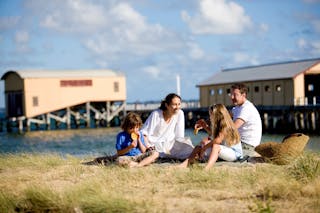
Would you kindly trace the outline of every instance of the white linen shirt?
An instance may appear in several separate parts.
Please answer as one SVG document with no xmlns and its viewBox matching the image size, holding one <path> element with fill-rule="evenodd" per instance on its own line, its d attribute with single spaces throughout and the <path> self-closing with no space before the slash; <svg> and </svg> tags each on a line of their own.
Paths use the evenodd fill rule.
<svg viewBox="0 0 320 213">
<path fill-rule="evenodd" d="M 176 141 L 180 142 L 184 141 L 185 127 L 185 121 L 184 114 L 182 110 L 178 110 L 172 117 L 168 123 L 166 123 L 163 116 L 163 112 L 160 108 L 151 113 L 141 129 L 143 135 L 147 136 L 151 146 L 155 146 L 156 151 L 163 153 L 169 154 L 170 151 Z"/>
</svg>

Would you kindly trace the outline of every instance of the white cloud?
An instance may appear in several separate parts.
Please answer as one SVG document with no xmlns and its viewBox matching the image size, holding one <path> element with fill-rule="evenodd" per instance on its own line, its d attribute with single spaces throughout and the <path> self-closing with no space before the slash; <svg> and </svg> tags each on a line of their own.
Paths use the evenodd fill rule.
<svg viewBox="0 0 320 213">
<path fill-rule="evenodd" d="M 238 34 L 242 33 L 253 25 L 250 16 L 246 15 L 244 9 L 239 5 L 231 1 L 231 2 L 223 0 L 200 0 L 200 7 L 198 13 L 191 17 L 185 10 L 181 14 L 182 18 L 189 26 L 194 34 Z"/>
<path fill-rule="evenodd" d="M 158 67 L 154 66 L 148 66 L 146 67 L 145 67 L 141 70 L 144 70 L 142 71 L 154 78 L 158 78 L 160 74 L 160 71 Z"/>
<path fill-rule="evenodd" d="M 161 26 L 157 24 L 149 25 L 143 16 L 127 3 L 121 2 L 116 2 L 107 6 L 103 5 L 94 4 L 94 2 L 84 1 L 83 0 L 77 1 L 68 0 L 64 5 L 61 5 L 55 9 L 48 12 L 40 24 L 41 26 L 55 31 L 69 33 L 81 33 L 86 36 L 84 44 L 87 48 L 97 54 L 113 53 L 119 53 L 119 51 L 133 52 L 136 55 L 143 55 L 161 51 L 167 48 L 177 48 L 182 46 L 181 42 L 177 39 L 175 34 L 166 30 Z"/>
<path fill-rule="evenodd" d="M 32 9 L 34 14 L 40 16 L 40 26 L 61 36 L 69 35 L 80 41 L 94 60 L 92 61 L 99 61 L 99 66 L 108 64 L 109 65 L 123 63 L 123 58 L 130 60 L 143 60 L 147 60 L 153 57 L 161 58 L 166 57 L 170 58 L 169 54 L 175 54 L 176 58 L 180 54 L 191 59 L 199 59 L 203 54 L 201 49 L 189 39 L 181 37 L 184 36 L 168 29 L 157 23 L 149 23 L 146 17 L 142 15 L 132 6 L 126 1 L 89 1 L 81 0 L 75 1 L 71 0 L 61 1 L 51 1 L 44 3 L 40 0 L 28 0 L 28 6 Z M 101 61 L 107 61 L 102 63 Z"/>
<path fill-rule="evenodd" d="M 31 49 L 29 46 L 29 42 L 30 38 L 29 37 L 29 33 L 26 31 L 19 31 L 15 33 L 15 35 L 14 39 L 16 46 L 16 51 L 19 53 L 26 53 L 32 50 Z"/>
<path fill-rule="evenodd" d="M 255 56 L 251 56 L 245 53 L 235 52 L 237 53 L 234 53 L 233 57 L 234 57 L 233 59 L 236 65 L 237 64 L 244 64 L 248 65 L 248 64 L 252 65 L 256 65 L 260 63 L 259 62 Z"/>
<path fill-rule="evenodd" d="M 205 54 L 204 52 L 197 44 L 193 43 L 189 43 L 188 45 L 190 50 L 189 53 L 190 58 L 194 59 L 196 60 L 201 59 L 203 58 Z"/>
<path fill-rule="evenodd" d="M 315 57 L 319 57 L 320 53 L 320 40 L 316 41 L 308 41 L 302 38 L 301 38 L 296 41 L 298 42 L 296 42 L 299 49 L 305 52 L 307 52 L 308 55 L 311 55 Z"/>
<path fill-rule="evenodd" d="M 113 20 L 112 19 L 113 24 L 112 29 L 113 33 L 128 41 L 134 42 L 139 40 L 141 35 L 146 32 L 148 31 L 148 27 L 145 22 L 144 17 L 142 16 L 137 12 L 129 5 L 125 3 L 121 3 L 117 5 L 110 11 L 109 15 Z"/>
<path fill-rule="evenodd" d="M 126 55 L 143 56 L 169 51 L 174 52 L 187 47 L 180 35 L 172 31 L 167 30 L 159 24 L 149 24 L 146 19 L 129 4 L 125 2 L 115 1 L 106 2 L 94 1 L 86 1 L 82 0 L 76 1 L 69 0 L 60 2 L 50 1 L 46 8 L 42 1 L 32 0 L 28 4 L 36 14 L 37 11 L 42 19 L 40 26 L 53 32 L 64 33 L 81 38 L 81 41 L 88 50 L 97 56 L 106 58 L 113 59 L 122 54 Z"/>
<path fill-rule="evenodd" d="M 88 1 L 78 0 L 79 1 L 68 0 L 64 2 L 57 2 L 58 5 L 55 8 L 57 9 L 52 9 L 48 12 L 40 23 L 40 26 L 50 29 L 62 32 L 80 32 L 89 33 L 93 31 L 96 31 L 106 26 L 108 22 L 108 18 L 103 11 L 103 7 L 93 4 Z"/>
<path fill-rule="evenodd" d="M 16 31 L 15 38 L 15 42 L 20 43 L 27 43 L 29 40 L 29 33 L 26 31 L 18 31 L 17 33 Z"/>
<path fill-rule="evenodd" d="M 120 3 L 114 5 L 105 11 L 105 15 L 109 18 L 107 27 L 102 31 L 93 35 L 90 34 L 89 38 L 85 39 L 84 46 L 99 57 L 104 57 L 109 59 L 107 60 L 115 59 L 119 56 L 141 57 L 149 56 L 157 54 L 164 54 L 168 52 L 173 53 L 178 52 L 184 49 L 183 53 L 188 47 L 184 40 L 179 35 L 172 31 L 170 31 L 158 24 L 149 24 L 144 16 L 143 16 L 127 3 Z"/>
</svg>

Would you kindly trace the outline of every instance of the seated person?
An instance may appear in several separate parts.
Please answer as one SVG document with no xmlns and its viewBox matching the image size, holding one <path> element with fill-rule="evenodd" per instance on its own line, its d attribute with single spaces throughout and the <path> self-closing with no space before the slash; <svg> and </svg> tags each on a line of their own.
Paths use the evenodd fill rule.
<svg viewBox="0 0 320 213">
<path fill-rule="evenodd" d="M 202 120 L 196 123 L 195 129 L 202 129 L 211 130 L 209 138 L 201 141 L 200 145 L 195 147 L 193 151 L 190 155 L 184 162 L 179 165 L 180 168 L 185 168 L 197 158 L 204 159 L 208 161 L 207 165 L 205 166 L 205 170 L 209 170 L 214 165 L 218 158 L 227 161 L 235 161 L 240 159 L 243 157 L 242 148 L 240 140 L 240 136 L 237 129 L 234 124 L 228 111 L 224 105 L 220 104 L 212 105 L 209 110 L 210 118 L 212 126 L 210 128 L 208 124 Z"/>
<path fill-rule="evenodd" d="M 145 144 L 143 136 L 139 129 L 142 125 L 142 121 L 139 115 L 135 113 L 131 112 L 127 114 L 122 125 L 122 131 L 117 136 L 116 143 L 117 157 L 116 161 L 118 165 L 127 166 L 131 167 L 137 164 L 142 160 L 147 157 L 152 153 L 152 150 L 147 152 L 147 148 Z"/>
<path fill-rule="evenodd" d="M 241 138 L 241 142 L 243 150 L 243 155 L 251 157 L 258 156 L 258 154 L 254 151 L 255 147 L 259 145 L 261 141 L 262 133 L 262 124 L 260 115 L 257 109 L 247 98 L 247 93 L 248 89 L 243 83 L 238 83 L 231 86 L 231 94 L 230 96 L 234 106 L 232 109 L 233 120 L 235 124 L 236 128 L 238 128 L 239 133 Z"/>
<path fill-rule="evenodd" d="M 182 159 L 186 159 L 190 154 L 194 148 L 191 141 L 185 138 L 185 120 L 183 111 L 181 109 L 181 98 L 178 94 L 170 93 L 166 97 L 161 103 L 159 109 L 154 110 L 149 116 L 141 130 L 145 138 L 146 144 L 151 147 L 154 147 L 155 151 L 151 155 L 140 162 L 137 166 L 140 167 L 148 165 L 152 163 L 159 158 Z"/>
</svg>

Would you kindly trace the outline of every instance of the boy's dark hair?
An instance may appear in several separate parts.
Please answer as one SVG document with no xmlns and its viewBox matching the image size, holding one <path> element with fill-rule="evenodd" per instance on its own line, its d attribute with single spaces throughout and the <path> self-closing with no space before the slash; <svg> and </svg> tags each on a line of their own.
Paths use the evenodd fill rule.
<svg viewBox="0 0 320 213">
<path fill-rule="evenodd" d="M 121 127 L 124 131 L 128 131 L 128 130 L 133 128 L 137 126 L 140 128 L 142 126 L 142 122 L 141 118 L 138 114 L 133 112 L 129 112 L 125 118 L 121 126 Z"/>
<path fill-rule="evenodd" d="M 230 87 L 234 90 L 235 89 L 239 89 L 241 94 L 245 94 L 243 93 L 247 94 L 248 90 L 247 86 L 243 83 L 236 83 L 234 84 Z"/>
<path fill-rule="evenodd" d="M 160 109 L 164 111 L 167 110 L 166 106 L 165 104 L 169 105 L 171 103 L 172 99 L 176 97 L 180 99 L 181 101 L 181 97 L 178 95 L 174 93 L 171 93 L 167 95 L 165 99 L 161 101 L 161 104 L 159 108 Z"/>
</svg>

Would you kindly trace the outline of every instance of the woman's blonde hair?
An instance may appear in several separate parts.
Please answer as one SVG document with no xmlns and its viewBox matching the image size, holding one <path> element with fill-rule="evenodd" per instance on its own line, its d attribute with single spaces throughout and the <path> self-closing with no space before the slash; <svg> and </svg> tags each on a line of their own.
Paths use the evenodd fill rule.
<svg viewBox="0 0 320 213">
<path fill-rule="evenodd" d="M 240 136 L 236 127 L 235 126 L 234 122 L 233 122 L 229 113 L 226 107 L 222 104 L 216 104 L 211 106 L 209 110 L 210 112 L 210 118 L 212 126 L 212 133 L 214 138 L 216 138 L 222 132 L 225 136 L 225 140 L 227 145 L 230 146 L 237 144 L 240 140 Z"/>
</svg>

